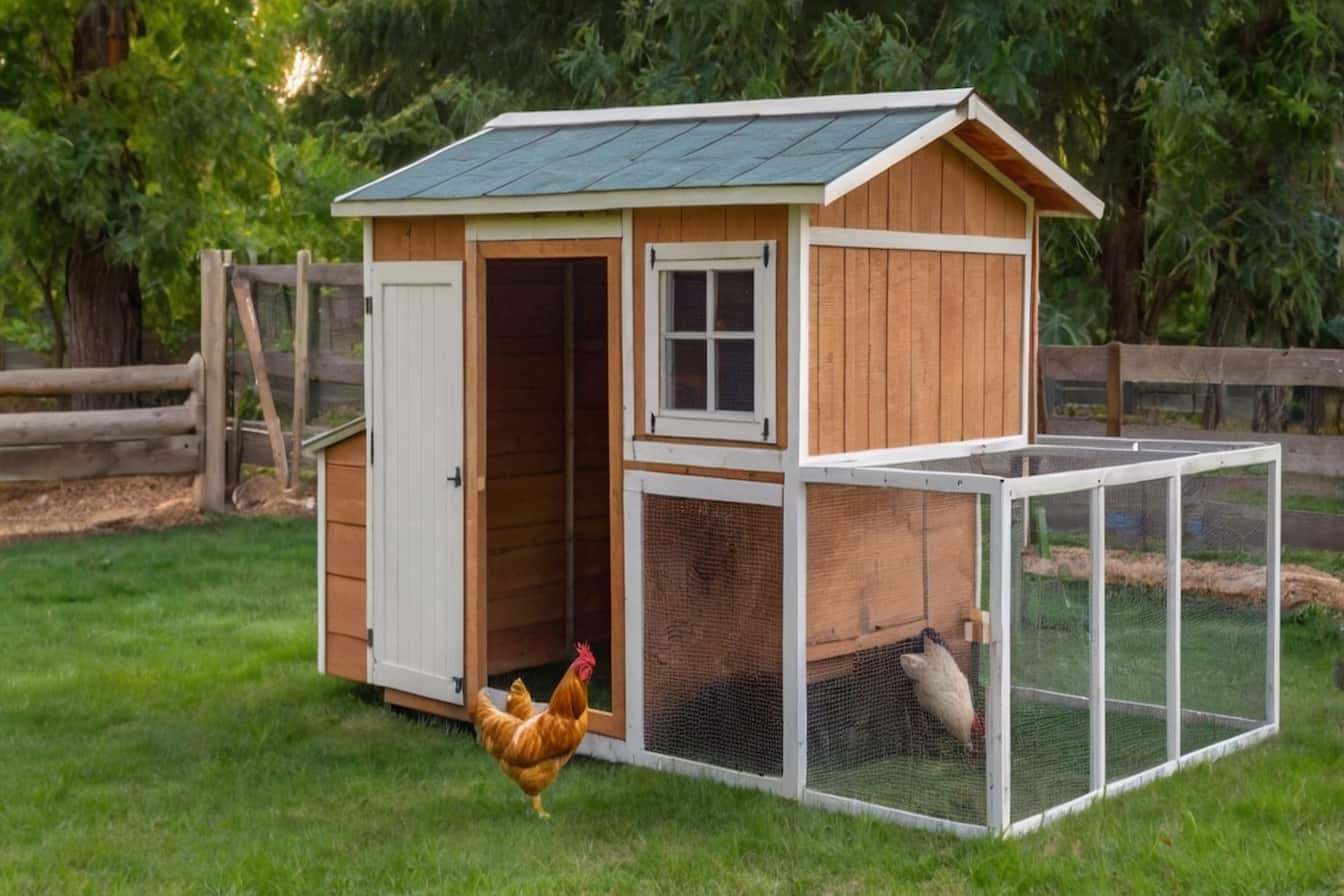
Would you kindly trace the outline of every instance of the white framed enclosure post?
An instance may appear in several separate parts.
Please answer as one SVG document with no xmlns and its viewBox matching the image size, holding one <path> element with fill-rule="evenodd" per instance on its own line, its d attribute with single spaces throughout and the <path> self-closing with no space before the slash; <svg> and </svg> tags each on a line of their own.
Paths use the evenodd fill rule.
<svg viewBox="0 0 1344 896">
<path fill-rule="evenodd" d="M 1010 610 L 1012 599 L 1012 581 L 1009 564 L 1012 548 L 1012 503 L 1005 484 L 1001 483 L 990 494 L 991 549 L 990 554 L 990 681 L 986 696 L 987 726 L 986 750 L 987 824 L 992 834 L 1000 836 L 1008 832 L 1011 823 L 1010 702 Z"/>
<path fill-rule="evenodd" d="M 1268 463 L 1267 487 L 1266 566 L 1267 652 L 1266 657 L 1266 721 L 1277 729 L 1279 714 L 1281 574 L 1281 516 L 1282 464 L 1281 455 Z"/>
<path fill-rule="evenodd" d="M 1166 586 L 1167 592 L 1166 619 L 1166 739 L 1168 760 L 1179 760 L 1181 755 L 1182 719 L 1181 624 L 1182 618 L 1181 571 L 1183 523 L 1182 518 L 1182 477 L 1178 472 L 1167 480 Z"/>
<path fill-rule="evenodd" d="M 1097 487 L 1091 490 L 1089 497 L 1089 557 L 1090 563 L 1089 590 L 1090 658 L 1089 693 L 1089 774 L 1090 790 L 1103 790 L 1106 780 L 1105 596 L 1105 487 Z"/>
</svg>

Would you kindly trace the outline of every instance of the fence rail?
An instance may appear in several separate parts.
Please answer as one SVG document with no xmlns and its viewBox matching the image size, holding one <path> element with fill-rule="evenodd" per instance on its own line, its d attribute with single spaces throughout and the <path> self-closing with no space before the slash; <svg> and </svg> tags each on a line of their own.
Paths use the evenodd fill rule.
<svg viewBox="0 0 1344 896">
<path fill-rule="evenodd" d="M 206 367 L 199 353 L 186 364 L 101 368 L 41 369 L 0 372 L 0 395 L 27 396 L 54 396 L 184 391 L 189 393 L 185 403 L 163 407 L 76 411 L 43 411 L 0 414 L 0 481 L 65 480 L 127 475 L 197 473 L 201 472 L 205 426 L 204 384 Z"/>
<path fill-rule="evenodd" d="M 1042 346 L 1039 354 L 1042 380 L 1098 382 L 1105 385 L 1105 421 L 1051 415 L 1041 394 L 1044 431 L 1068 435 L 1100 435 L 1155 439 L 1198 439 L 1208 441 L 1274 441 L 1282 446 L 1285 472 L 1344 478 L 1344 436 L 1214 430 L 1169 425 L 1124 422 L 1124 383 L 1226 386 L 1314 387 L 1344 390 L 1344 350 L 1132 345 L 1113 343 L 1098 346 Z"/>
</svg>

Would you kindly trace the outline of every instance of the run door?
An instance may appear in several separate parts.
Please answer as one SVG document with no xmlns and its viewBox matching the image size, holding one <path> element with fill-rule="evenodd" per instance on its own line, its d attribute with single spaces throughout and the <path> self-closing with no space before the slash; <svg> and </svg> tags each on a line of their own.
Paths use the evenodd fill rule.
<svg viewBox="0 0 1344 896">
<path fill-rule="evenodd" d="M 373 264 L 367 347 L 369 351 L 367 405 L 370 423 L 369 448 L 371 683 L 461 705 L 464 657 L 463 430 L 463 265 L 459 262 Z"/>
</svg>

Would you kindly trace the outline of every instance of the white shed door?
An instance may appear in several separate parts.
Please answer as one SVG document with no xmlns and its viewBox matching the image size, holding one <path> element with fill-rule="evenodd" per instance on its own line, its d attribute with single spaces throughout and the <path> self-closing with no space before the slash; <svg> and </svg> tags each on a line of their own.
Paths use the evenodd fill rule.
<svg viewBox="0 0 1344 896">
<path fill-rule="evenodd" d="M 463 344 L 463 282 L 461 262 L 378 264 L 373 265 L 370 340 L 371 497 L 370 562 L 371 683 L 422 696 L 463 704 L 464 629 Z"/>
</svg>

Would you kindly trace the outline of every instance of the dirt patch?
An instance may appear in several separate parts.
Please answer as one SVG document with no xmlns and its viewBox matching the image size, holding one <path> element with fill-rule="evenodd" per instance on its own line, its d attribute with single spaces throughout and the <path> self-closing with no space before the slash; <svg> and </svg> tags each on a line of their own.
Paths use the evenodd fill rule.
<svg viewBox="0 0 1344 896">
<path fill-rule="evenodd" d="M 59 482 L 0 483 L 0 544 L 54 536 L 128 529 L 154 530 L 202 523 L 208 518 L 196 509 L 192 475 L 180 476 L 141 476 Z M 315 504 L 311 486 L 302 486 L 294 493 L 286 493 L 272 475 L 253 477 L 236 491 L 252 497 L 243 501 L 241 512 L 247 515 L 312 516 Z"/>
<path fill-rule="evenodd" d="M 1204 593 L 1228 600 L 1259 602 L 1264 600 L 1265 577 L 1264 568 L 1250 565 L 1184 559 L 1181 564 L 1182 590 Z M 1317 569 L 1296 564 L 1284 564 L 1281 568 L 1281 605 L 1284 610 L 1313 603 L 1334 610 L 1344 610 L 1344 581 Z M 1108 550 L 1106 554 L 1106 580 L 1131 585 L 1163 587 L 1166 581 L 1166 560 L 1165 555 Z M 1089 575 L 1089 558 L 1087 549 L 1078 547 L 1054 547 L 1049 560 L 1030 554 L 1024 558 L 1024 569 L 1033 575 L 1087 579 Z"/>
</svg>

